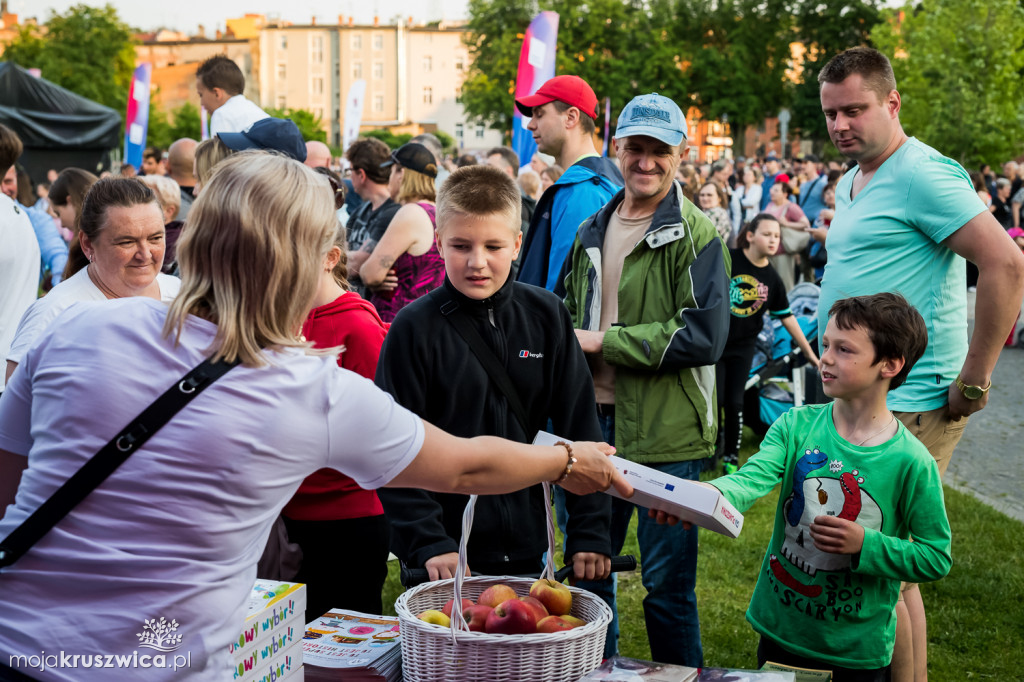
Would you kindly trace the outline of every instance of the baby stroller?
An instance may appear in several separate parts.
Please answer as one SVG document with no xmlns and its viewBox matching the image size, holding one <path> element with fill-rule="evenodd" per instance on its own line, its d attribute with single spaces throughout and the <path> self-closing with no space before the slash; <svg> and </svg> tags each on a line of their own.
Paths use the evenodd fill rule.
<svg viewBox="0 0 1024 682">
<path fill-rule="evenodd" d="M 792 338 L 779 321 L 766 316 L 763 329 L 758 335 L 757 346 L 744 396 L 744 423 L 762 437 L 770 425 L 791 407 L 807 404 L 819 404 L 829 401 L 823 392 L 819 373 L 807 360 L 802 351 L 794 346 Z M 794 287 L 788 294 L 791 309 L 804 334 L 813 346 L 818 335 L 817 309 L 820 290 L 815 284 L 803 282 Z"/>
</svg>

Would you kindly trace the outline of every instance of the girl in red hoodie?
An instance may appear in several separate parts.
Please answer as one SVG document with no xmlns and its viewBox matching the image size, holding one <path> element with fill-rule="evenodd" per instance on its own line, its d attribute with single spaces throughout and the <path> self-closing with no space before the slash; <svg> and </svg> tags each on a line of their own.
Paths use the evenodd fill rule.
<svg viewBox="0 0 1024 682">
<path fill-rule="evenodd" d="M 382 614 L 381 591 L 387 576 L 390 530 L 376 492 L 361 489 L 352 479 L 332 469 L 324 468 L 307 477 L 283 511 L 290 541 L 299 544 L 303 551 L 302 568 L 294 580 L 307 584 L 306 623 L 332 609 L 344 608 L 371 614 Z M 337 364 L 372 381 L 387 328 L 372 305 L 357 294 L 348 290 L 344 227 L 339 227 L 338 237 L 325 258 L 321 279 L 311 310 L 302 328 L 303 336 L 318 348 L 341 348 Z"/>
</svg>

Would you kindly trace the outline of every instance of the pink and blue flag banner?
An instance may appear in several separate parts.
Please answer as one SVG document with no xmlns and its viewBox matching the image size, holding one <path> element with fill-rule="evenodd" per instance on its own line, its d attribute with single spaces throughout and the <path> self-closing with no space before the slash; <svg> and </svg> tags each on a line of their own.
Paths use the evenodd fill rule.
<svg viewBox="0 0 1024 682">
<path fill-rule="evenodd" d="M 514 97 L 518 99 L 535 93 L 543 83 L 555 76 L 555 61 L 559 16 L 556 12 L 546 11 L 537 15 L 531 22 L 525 34 L 519 62 Z M 514 114 L 512 138 L 513 149 L 519 156 L 521 165 L 527 165 L 532 158 L 537 148 L 530 131 L 526 127 L 530 121 L 513 105 Z"/>
<path fill-rule="evenodd" d="M 606 97 L 604 104 L 604 130 L 602 150 L 602 156 L 606 157 L 608 156 L 610 135 L 610 107 L 611 109 L 610 97 Z"/>
<path fill-rule="evenodd" d="M 209 131 L 209 116 L 207 110 L 201 106 L 200 111 L 201 140 L 209 139 L 210 136 Z"/>
<path fill-rule="evenodd" d="M 125 126 L 125 162 L 134 166 L 137 170 L 141 169 L 143 151 L 146 145 L 150 99 L 150 86 L 152 66 L 148 62 L 140 65 L 135 69 L 129 94 Z"/>
</svg>

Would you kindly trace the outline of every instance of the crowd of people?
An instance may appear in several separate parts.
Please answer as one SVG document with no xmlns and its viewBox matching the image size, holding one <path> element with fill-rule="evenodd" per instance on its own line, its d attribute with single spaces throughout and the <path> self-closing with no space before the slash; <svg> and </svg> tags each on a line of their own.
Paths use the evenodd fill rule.
<svg viewBox="0 0 1024 682">
<path fill-rule="evenodd" d="M 467 559 L 470 574 L 536 574 L 546 545 L 545 507 L 554 503 L 576 581 L 613 607 L 604 654 L 618 653 L 619 623 L 610 558 L 621 551 L 636 511 L 646 631 L 654 660 L 700 667 L 704 660 L 696 598 L 698 529 L 600 492 L 631 489 L 605 457 L 610 452 L 692 482 L 719 456 L 728 475 L 710 482 L 742 511 L 783 481 L 773 531 L 746 618 L 760 636 L 757 660 L 832 671 L 834 680 L 927 680 L 926 612 L 915 583 L 943 578 L 952 560 L 940 480 L 970 414 L 984 408 L 996 359 L 1024 292 L 1023 178 L 1016 163 L 972 174 L 901 130 L 899 93 L 888 60 L 875 50 L 853 47 L 830 61 L 819 77 L 823 115 L 842 162 L 823 163 L 813 155 L 688 162 L 688 125 L 679 104 L 659 94 L 637 94 L 618 115 L 612 157 L 599 156 L 594 142 L 599 100 L 578 76 L 557 76 L 517 102 L 540 151 L 527 161 L 505 146 L 448 160 L 435 136 L 426 133 L 393 150 L 372 137 L 356 140 L 340 159 L 245 98 L 242 72 L 227 57 L 213 57 L 197 70 L 197 91 L 212 120 L 209 140 L 182 139 L 113 175 L 63 168 L 35 186 L 16 169 L 22 142 L 0 125 L 0 167 L 8 168 L 0 198 L 0 351 L 6 363 L 0 414 L 0 540 L 19 537 L 36 509 L 109 442 L 129 452 L 135 439 L 151 437 L 34 540 L 0 547 L 6 614 L 0 622 L 0 679 L 86 679 L 81 670 L 20 670 L 10 661 L 59 641 L 65 651 L 130 652 L 142 620 L 162 615 L 181 624 L 192 679 L 222 679 L 256 570 L 308 584 L 307 621 L 337 607 L 379 614 L 389 551 L 433 580 L 454 577 L 466 495 L 480 494 Z M 830 403 L 793 409 L 771 427 L 758 453 L 740 468 L 744 385 L 765 314 L 779 320 L 820 375 Z M 167 389 L 197 396 L 155 433 L 118 432 Z M 819 338 L 804 338 L 786 294 L 800 281 L 820 283 Z M 268 555 L 278 525 L 304 553 L 300 569 L 286 576 Z M 978 288 L 974 337 L 966 337 L 967 286 Z M 561 437 L 557 447 L 529 446 L 538 430 Z M 107 670 L 88 679 L 134 679 L 135 670 Z M 855 609 L 839 595 L 838 583 L 859 596 Z M 553 502 L 543 496 L 541 481 L 555 482 Z"/>
</svg>

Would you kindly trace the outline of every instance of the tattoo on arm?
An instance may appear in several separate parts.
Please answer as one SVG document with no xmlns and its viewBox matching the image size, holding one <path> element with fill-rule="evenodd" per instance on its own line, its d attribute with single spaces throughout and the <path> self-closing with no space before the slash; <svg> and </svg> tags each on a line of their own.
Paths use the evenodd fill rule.
<svg viewBox="0 0 1024 682">
<path fill-rule="evenodd" d="M 390 270 L 395 261 L 395 258 L 389 255 L 387 256 L 383 256 L 380 260 L 381 266 L 386 270 Z"/>
</svg>

